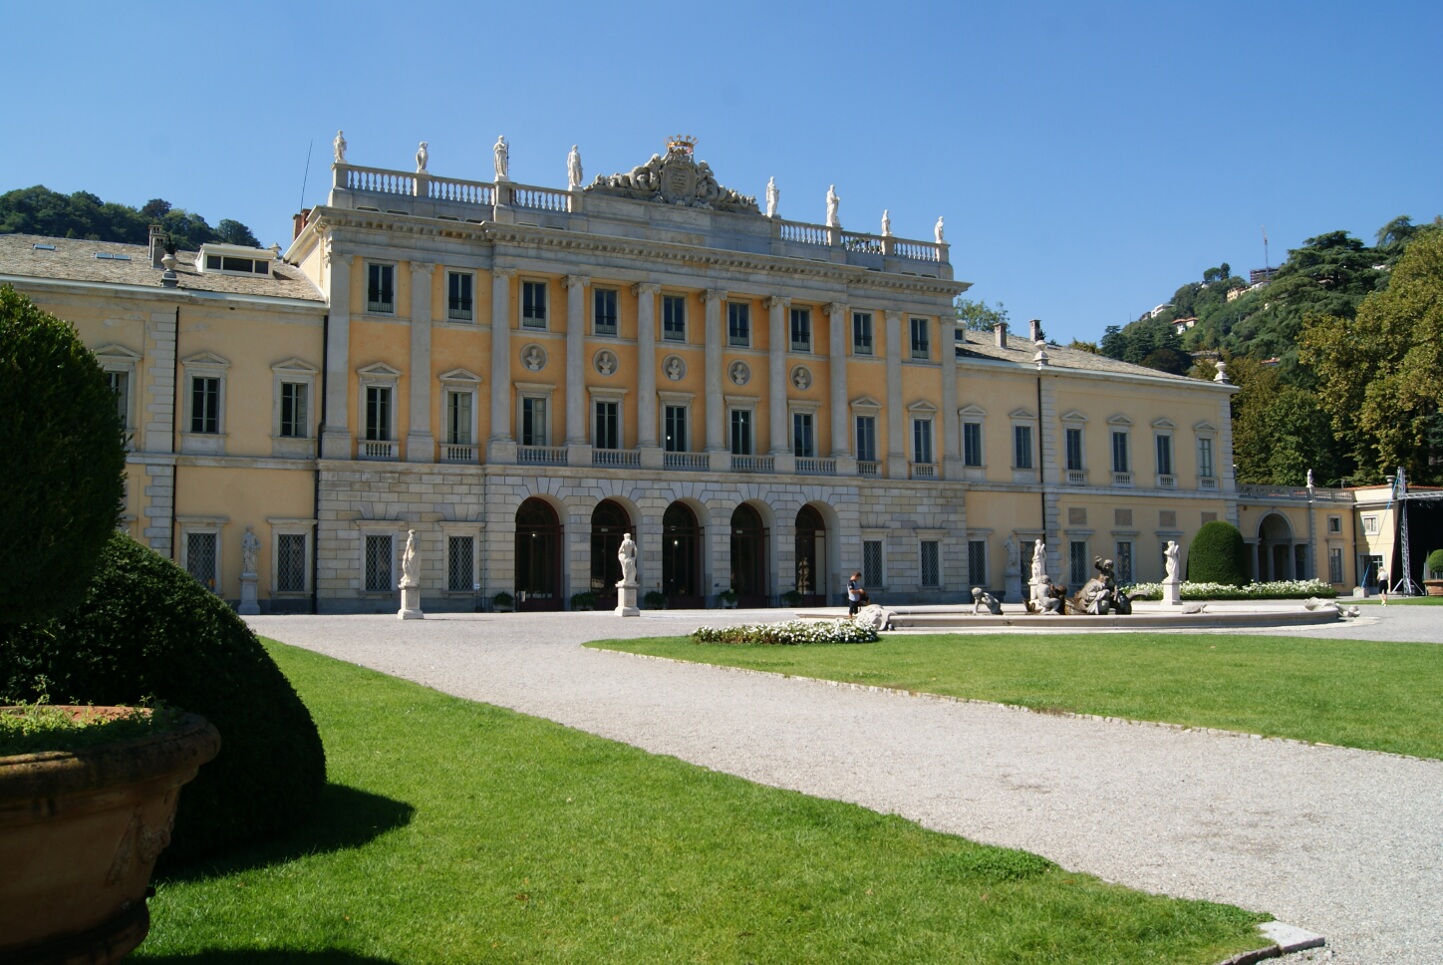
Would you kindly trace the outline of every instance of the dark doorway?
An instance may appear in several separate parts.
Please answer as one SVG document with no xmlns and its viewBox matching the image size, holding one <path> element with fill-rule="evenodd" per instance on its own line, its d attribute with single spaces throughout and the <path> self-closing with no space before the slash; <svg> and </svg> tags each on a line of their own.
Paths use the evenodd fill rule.
<svg viewBox="0 0 1443 965">
<path fill-rule="evenodd" d="M 825 606 L 827 601 L 826 590 L 826 526 L 821 514 L 812 505 L 806 505 L 797 513 L 796 522 L 794 576 L 794 588 L 802 597 L 799 605 L 808 607 Z"/>
<path fill-rule="evenodd" d="M 591 519 L 591 564 L 590 591 L 596 595 L 596 609 L 611 610 L 617 606 L 619 596 L 615 585 L 623 578 L 618 553 L 624 534 L 632 531 L 631 519 L 625 509 L 614 500 L 605 500 L 596 506 Z"/>
<path fill-rule="evenodd" d="M 561 569 L 562 526 L 554 510 L 542 499 L 532 498 L 525 501 L 517 511 L 515 545 L 516 572 L 516 603 L 518 610 L 562 610 Z"/>
<path fill-rule="evenodd" d="M 731 586 L 738 593 L 738 607 L 753 608 L 769 606 L 767 571 L 767 547 L 768 533 L 757 511 L 744 503 L 734 511 L 731 521 L 730 551 L 731 559 Z"/>
<path fill-rule="evenodd" d="M 663 517 L 663 541 L 662 592 L 667 598 L 667 606 L 673 608 L 703 608 L 705 604 L 705 591 L 701 585 L 702 573 L 700 558 L 702 531 L 693 512 L 683 503 L 670 504 Z"/>
</svg>

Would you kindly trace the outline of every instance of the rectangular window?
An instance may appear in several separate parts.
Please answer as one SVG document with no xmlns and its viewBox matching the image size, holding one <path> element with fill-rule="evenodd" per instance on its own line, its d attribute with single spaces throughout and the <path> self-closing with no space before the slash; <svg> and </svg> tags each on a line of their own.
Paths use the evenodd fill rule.
<svg viewBox="0 0 1443 965">
<path fill-rule="evenodd" d="M 1327 516 L 1327 532 L 1330 534 L 1341 534 L 1341 516 Z"/>
<path fill-rule="evenodd" d="M 471 273 L 448 272 L 448 320 L 472 321 L 474 317 L 473 296 L 473 277 Z"/>
<path fill-rule="evenodd" d="M 522 327 L 544 329 L 547 322 L 547 287 L 546 282 L 522 281 Z"/>
<path fill-rule="evenodd" d="M 678 405 L 666 405 L 664 411 L 664 450 L 668 452 L 688 452 L 687 425 L 687 407 Z"/>
<path fill-rule="evenodd" d="M 932 419 L 919 418 L 913 420 L 913 462 L 923 464 L 933 464 L 932 439 Z"/>
<path fill-rule="evenodd" d="M 1066 428 L 1065 433 L 1065 447 L 1066 469 L 1070 471 L 1083 471 L 1083 433 L 1081 428 Z"/>
<path fill-rule="evenodd" d="M 1115 431 L 1111 433 L 1112 445 L 1112 469 L 1114 473 L 1129 473 L 1128 444 L 1128 436 L 1126 432 Z"/>
<path fill-rule="evenodd" d="M 876 441 L 876 418 L 872 416 L 857 416 L 855 420 L 856 448 L 856 457 L 859 462 L 875 462 L 877 458 Z"/>
<path fill-rule="evenodd" d="M 854 312 L 852 317 L 853 325 L 853 355 L 873 356 L 873 318 L 870 312 Z"/>
<path fill-rule="evenodd" d="M 963 461 L 965 466 L 972 467 L 981 467 L 983 464 L 981 424 L 974 422 L 964 422 L 962 426 L 963 432 Z"/>
<path fill-rule="evenodd" d="M 1129 541 L 1118 541 L 1116 545 L 1115 564 L 1115 579 L 1120 586 L 1134 582 L 1133 551 L 1133 543 Z"/>
<path fill-rule="evenodd" d="M 279 534 L 277 539 L 276 579 L 278 592 L 303 592 L 307 589 L 306 576 L 308 566 L 307 537 L 303 534 Z"/>
<path fill-rule="evenodd" d="M 749 310 L 750 306 L 744 303 L 727 302 L 728 330 L 728 342 L 729 346 L 746 347 L 750 345 L 750 321 Z"/>
<path fill-rule="evenodd" d="M 1032 431 L 1030 426 L 1014 426 L 1014 448 L 1013 463 L 1015 469 L 1033 469 L 1033 461 Z"/>
<path fill-rule="evenodd" d="M 216 377 L 195 376 L 191 381 L 192 394 L 191 433 L 215 434 L 219 433 L 220 395 L 220 379 Z"/>
<path fill-rule="evenodd" d="M 620 403 L 613 400 L 599 400 L 594 403 L 594 446 L 599 449 L 620 449 Z"/>
<path fill-rule="evenodd" d="M 617 336 L 618 329 L 617 291 L 613 289 L 599 289 L 594 289 L 593 298 L 593 330 L 595 335 L 602 336 Z"/>
<path fill-rule="evenodd" d="M 186 569 L 195 579 L 212 592 L 218 592 L 217 553 L 218 535 L 213 532 L 193 532 L 186 535 Z"/>
<path fill-rule="evenodd" d="M 731 451 L 733 455 L 751 455 L 753 451 L 752 430 L 752 411 L 748 409 L 732 409 L 730 415 L 731 439 Z"/>
<path fill-rule="evenodd" d="M 393 589 L 393 535 L 365 535 L 365 592 L 388 592 Z"/>
<path fill-rule="evenodd" d="M 1089 563 L 1087 551 L 1087 543 L 1083 541 L 1071 541 L 1069 545 L 1069 579 L 1075 591 L 1080 590 L 1089 578 Z"/>
<path fill-rule="evenodd" d="M 374 441 L 388 441 L 392 439 L 392 386 L 366 386 L 365 440 Z"/>
<path fill-rule="evenodd" d="M 462 592 L 475 591 L 474 549 L 474 536 L 449 536 L 447 542 L 448 557 L 447 562 L 447 590 L 453 592 Z"/>
<path fill-rule="evenodd" d="M 911 355 L 912 359 L 930 359 L 929 323 L 927 318 L 912 317 L 910 321 Z"/>
<path fill-rule="evenodd" d="M 883 555 L 883 542 L 879 540 L 864 540 L 862 558 L 863 587 L 878 589 L 884 585 Z"/>
<path fill-rule="evenodd" d="M 980 587 L 987 587 L 986 554 L 986 542 L 982 540 L 969 540 L 968 545 L 968 580 L 969 586 Z"/>
<path fill-rule="evenodd" d="M 282 382 L 280 386 L 280 397 L 281 407 L 279 431 L 281 436 L 293 438 L 304 438 L 308 436 L 308 419 L 307 415 L 308 385 L 304 383 Z"/>
<path fill-rule="evenodd" d="M 681 341 L 686 341 L 686 300 L 684 296 L 674 295 L 662 295 L 663 321 L 662 335 L 664 340 Z"/>
<path fill-rule="evenodd" d="M 129 373 L 116 371 L 106 371 L 107 383 L 115 398 L 118 414 L 123 426 L 129 426 Z"/>
<path fill-rule="evenodd" d="M 1377 515 L 1363 515 L 1362 520 L 1364 533 L 1368 535 L 1376 535 L 1379 531 L 1379 524 Z"/>
<path fill-rule="evenodd" d="M 812 348 L 812 334 L 811 313 L 809 309 L 803 308 L 792 308 L 790 312 L 790 347 L 792 352 L 810 352 Z"/>
<path fill-rule="evenodd" d="M 1172 460 L 1172 438 L 1168 435 L 1157 435 L 1156 440 L 1157 470 L 1158 475 L 1173 475 Z"/>
<path fill-rule="evenodd" d="M 532 446 L 548 446 L 549 431 L 547 399 L 538 397 L 523 397 L 522 406 L 521 445 Z"/>
<path fill-rule="evenodd" d="M 394 265 L 370 263 L 368 268 L 367 310 L 371 312 L 386 313 L 394 312 Z"/>
<path fill-rule="evenodd" d="M 796 412 L 793 416 L 793 455 L 800 458 L 813 458 L 815 454 L 815 445 L 813 421 L 812 413 Z"/>
<path fill-rule="evenodd" d="M 474 393 L 467 391 L 447 391 L 446 396 L 446 443 L 454 445 L 470 445 L 473 441 L 472 436 Z"/>
<path fill-rule="evenodd" d="M 1340 584 L 1344 582 L 1343 563 L 1343 549 L 1339 547 L 1330 547 L 1329 552 L 1329 583 Z"/>
<path fill-rule="evenodd" d="M 940 587 L 940 551 L 939 542 L 935 540 L 923 540 L 920 545 L 921 583 L 922 587 L 933 588 Z"/>
<path fill-rule="evenodd" d="M 1198 439 L 1199 453 L 1199 477 L 1210 478 L 1214 476 L 1213 452 L 1213 440 L 1209 438 Z"/>
</svg>

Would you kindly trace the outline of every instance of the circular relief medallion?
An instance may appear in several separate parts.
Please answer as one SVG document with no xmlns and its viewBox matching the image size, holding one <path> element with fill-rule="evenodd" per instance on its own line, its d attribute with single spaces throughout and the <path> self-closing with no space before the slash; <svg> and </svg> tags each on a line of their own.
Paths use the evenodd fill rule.
<svg viewBox="0 0 1443 965">
<path fill-rule="evenodd" d="M 729 376 L 731 380 L 735 385 L 740 386 L 746 385 L 749 381 L 751 376 L 750 370 L 747 364 L 741 361 L 736 361 L 728 368 Z"/>
<path fill-rule="evenodd" d="M 619 362 L 616 355 L 608 349 L 603 349 L 594 355 L 594 368 L 601 376 L 610 376 L 617 372 Z"/>
<path fill-rule="evenodd" d="M 674 355 L 670 355 L 663 361 L 662 366 L 665 377 L 674 382 L 678 381 L 686 375 L 686 363 L 678 356 Z"/>
<path fill-rule="evenodd" d="M 547 357 L 545 352 L 538 344 L 532 343 L 522 348 L 521 359 L 526 368 L 530 371 L 535 372 L 541 371 L 547 363 Z"/>
<path fill-rule="evenodd" d="M 793 384 L 797 389 L 806 390 L 812 385 L 812 377 L 810 371 L 804 366 L 798 365 L 791 371 L 791 380 Z"/>
</svg>

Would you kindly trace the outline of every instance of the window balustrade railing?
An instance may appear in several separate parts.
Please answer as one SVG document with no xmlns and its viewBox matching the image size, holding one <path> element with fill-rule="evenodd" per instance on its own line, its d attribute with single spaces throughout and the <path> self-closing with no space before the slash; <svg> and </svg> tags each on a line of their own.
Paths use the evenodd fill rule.
<svg viewBox="0 0 1443 965">
<path fill-rule="evenodd" d="M 592 449 L 592 466 L 597 467 L 620 468 L 640 468 L 640 452 L 636 450 L 608 449 Z"/>
<path fill-rule="evenodd" d="M 562 466 L 567 464 L 567 451 L 565 446 L 527 446 L 523 445 L 517 447 L 517 460 L 518 464 L 539 465 L 551 465 Z"/>
<path fill-rule="evenodd" d="M 1176 479 L 1173 475 L 1160 474 L 1157 478 L 1157 487 L 1163 489 L 1176 489 Z"/>
<path fill-rule="evenodd" d="M 834 475 L 836 471 L 836 460 L 831 458 L 797 457 L 795 463 L 795 470 L 797 474 L 820 475 Z"/>
<path fill-rule="evenodd" d="M 441 447 L 441 461 L 448 463 L 476 463 L 478 459 L 479 446 L 471 444 L 443 443 Z"/>
<path fill-rule="evenodd" d="M 707 453 L 674 452 L 664 452 L 663 466 L 668 469 L 689 470 L 705 470 L 709 468 L 709 457 Z"/>
<path fill-rule="evenodd" d="M 1217 481 L 1215 477 L 1207 476 L 1199 477 L 1199 489 L 1212 490 L 1217 489 Z"/>
<path fill-rule="evenodd" d="M 1065 480 L 1068 485 L 1086 485 L 1087 481 L 1087 475 L 1085 470 L 1065 470 Z"/>
<path fill-rule="evenodd" d="M 359 458 L 366 460 L 394 460 L 398 458 L 399 445 L 398 441 L 362 440 L 359 444 Z"/>
<path fill-rule="evenodd" d="M 870 476 L 874 477 L 880 475 L 880 463 L 877 461 L 865 460 L 867 461 L 859 460 L 857 463 L 857 474 L 860 476 Z"/>
<path fill-rule="evenodd" d="M 914 462 L 909 464 L 909 474 L 911 479 L 933 479 L 937 478 L 936 465 L 932 463 L 918 463 Z"/>
<path fill-rule="evenodd" d="M 738 455 L 734 454 L 731 459 L 732 470 L 742 472 L 754 472 L 769 473 L 774 472 L 775 464 L 775 458 L 769 455 Z"/>
<path fill-rule="evenodd" d="M 1112 475 L 1113 479 L 1113 485 L 1117 487 L 1133 487 L 1133 474 L 1130 472 L 1120 472 L 1114 471 Z"/>
</svg>

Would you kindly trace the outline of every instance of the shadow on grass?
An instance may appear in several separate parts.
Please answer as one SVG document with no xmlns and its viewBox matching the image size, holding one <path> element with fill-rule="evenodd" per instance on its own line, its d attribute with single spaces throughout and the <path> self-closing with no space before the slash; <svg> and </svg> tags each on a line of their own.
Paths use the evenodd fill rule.
<svg viewBox="0 0 1443 965">
<path fill-rule="evenodd" d="M 337 950 L 313 951 L 315 952 L 279 950 L 268 951 L 250 950 L 206 950 L 193 953 L 146 958 L 147 965 L 154 963 L 161 965 L 241 965 L 254 962 L 260 965 L 399 965 L 394 960 L 373 957 Z"/>
<path fill-rule="evenodd" d="M 286 835 L 249 846 L 224 855 L 182 866 L 158 868 L 156 875 L 157 881 L 172 882 L 196 881 L 286 862 L 306 855 L 327 853 L 359 847 L 384 834 L 409 823 L 415 810 L 410 804 L 339 784 L 327 784 L 323 789 L 315 812 L 307 822 Z M 283 961 L 285 953 L 274 953 L 270 960 Z M 309 956 L 304 961 L 328 961 L 332 959 Z M 335 961 L 370 961 L 358 958 L 340 958 Z"/>
</svg>

